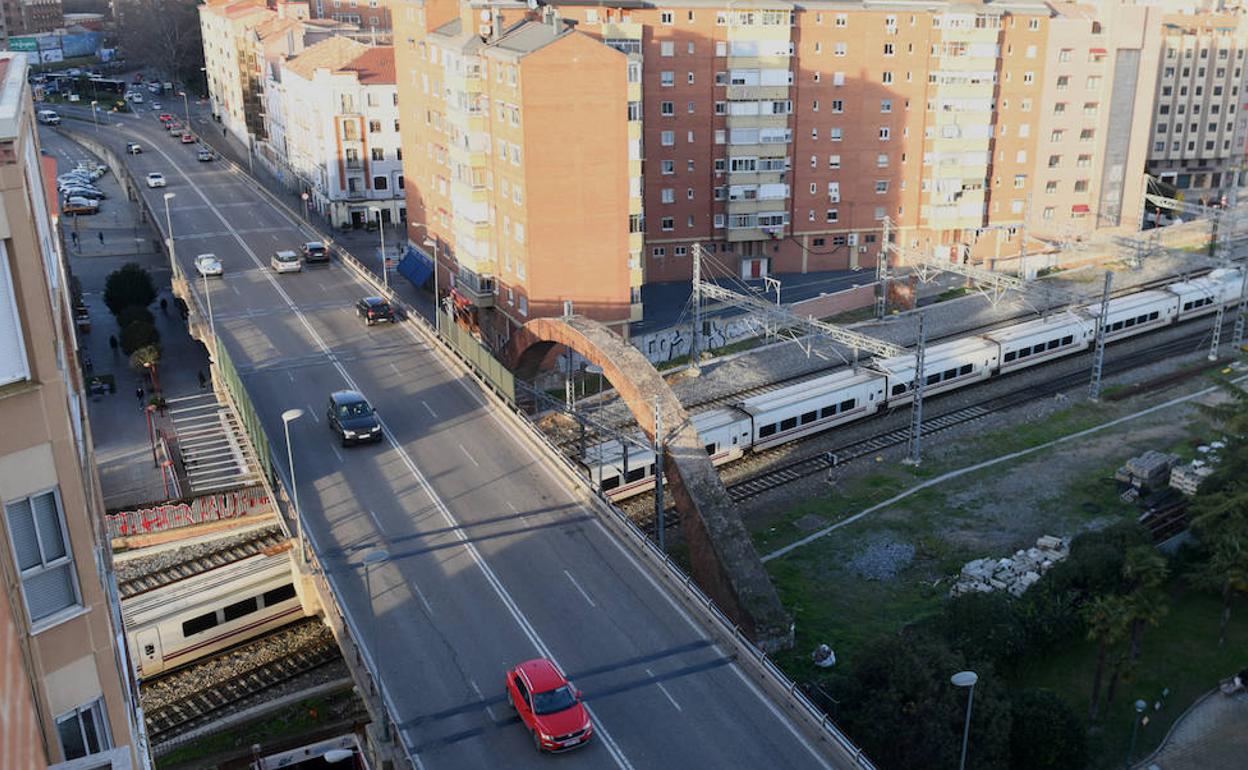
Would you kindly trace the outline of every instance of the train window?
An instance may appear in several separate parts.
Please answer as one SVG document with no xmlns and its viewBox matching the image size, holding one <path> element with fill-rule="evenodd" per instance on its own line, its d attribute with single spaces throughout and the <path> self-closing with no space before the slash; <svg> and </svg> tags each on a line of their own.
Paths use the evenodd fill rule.
<svg viewBox="0 0 1248 770">
<path fill-rule="evenodd" d="M 797 417 L 792 417 L 781 420 L 780 427 L 782 431 L 786 431 L 794 428 L 797 424 Z"/>
<path fill-rule="evenodd" d="M 1021 348 L 1018 352 L 1018 358 L 1024 358 L 1030 356 L 1033 350 L 1029 347 L 1024 347 L 1026 348 Z"/>
<path fill-rule="evenodd" d="M 1057 348 L 1061 345 L 1061 341 L 1057 339 L 1049 341 L 1047 346 L 1049 350 L 1053 350 Z"/>
<path fill-rule="evenodd" d="M 834 416 L 836 412 L 836 408 L 833 404 L 822 408 L 820 412 L 820 416 L 825 419 Z"/>
<path fill-rule="evenodd" d="M 800 421 L 802 425 L 805 425 L 814 422 L 818 417 L 818 411 L 810 411 L 802 415 Z"/>
<path fill-rule="evenodd" d="M 1061 344 L 1063 346 L 1072 344 L 1073 340 L 1073 336 L 1068 336 L 1061 338 Z"/>
<path fill-rule="evenodd" d="M 183 622 L 182 626 L 183 636 L 187 638 L 194 635 L 208 630 L 218 625 L 218 620 L 215 612 L 211 612 L 195 617 Z"/>
<path fill-rule="evenodd" d="M 969 364 L 964 364 L 958 371 L 958 375 L 966 375 L 971 373 L 973 367 Z"/>
<path fill-rule="evenodd" d="M 629 469 L 625 475 L 625 480 L 628 482 L 633 482 L 641 480 L 645 475 L 645 467 L 640 468 Z"/>
<path fill-rule="evenodd" d="M 894 397 L 904 393 L 906 390 L 906 386 L 903 382 L 902 384 L 895 384 L 892 388 L 891 393 Z"/>
<path fill-rule="evenodd" d="M 838 411 L 839 413 L 843 413 L 851 410 L 855 408 L 856 403 L 856 399 L 850 399 L 844 401 L 839 404 Z"/>
<path fill-rule="evenodd" d="M 1017 357 L 1017 352 L 1013 351 L 1005 352 L 1004 361 L 1008 363 L 1009 362 L 1014 361 Z"/>
<path fill-rule="evenodd" d="M 1143 324 L 1148 322 L 1149 316 L 1146 314 L 1138 317 L 1136 320 L 1138 324 Z"/>
<path fill-rule="evenodd" d="M 617 488 L 620 484 L 620 479 L 618 475 L 603 479 L 601 486 L 603 491 L 608 491 Z"/>
<path fill-rule="evenodd" d="M 713 455 L 716 450 L 716 446 L 713 442 L 705 445 L 704 449 L 708 455 Z"/>
<path fill-rule="evenodd" d="M 258 606 L 256 598 L 252 597 L 226 606 L 223 610 L 224 621 L 228 622 L 258 611 Z"/>
<path fill-rule="evenodd" d="M 1148 315 L 1148 320 L 1157 320 L 1159 317 L 1159 311 L 1154 311 Z"/>
<path fill-rule="evenodd" d="M 926 377 L 925 382 L 926 386 L 930 386 L 934 385 L 938 383 L 940 379 L 940 374 L 934 374 Z"/>
<path fill-rule="evenodd" d="M 287 600 L 295 598 L 296 592 L 293 583 L 280 586 L 279 587 L 265 592 L 262 596 L 263 602 L 265 607 L 270 607 Z"/>
<path fill-rule="evenodd" d="M 773 435 L 777 432 L 777 428 L 776 424 L 769 424 L 767 425 L 760 426 L 758 434 L 761 439 Z"/>
<path fill-rule="evenodd" d="M 648 471 L 648 475 L 652 477 L 655 475 L 656 469 L 656 464 L 652 463 L 649 467 Z"/>
<path fill-rule="evenodd" d="M 958 375 L 957 368 L 943 371 L 942 379 L 945 380 L 952 379 Z"/>
<path fill-rule="evenodd" d="M 733 445 L 737 445 L 738 441 L 738 436 L 734 435 L 730 438 L 732 438 L 732 443 Z"/>
<path fill-rule="evenodd" d="M 1183 306 L 1183 310 L 1185 311 L 1190 310 L 1193 308 L 1194 303 L 1192 302 L 1186 302 Z"/>
</svg>

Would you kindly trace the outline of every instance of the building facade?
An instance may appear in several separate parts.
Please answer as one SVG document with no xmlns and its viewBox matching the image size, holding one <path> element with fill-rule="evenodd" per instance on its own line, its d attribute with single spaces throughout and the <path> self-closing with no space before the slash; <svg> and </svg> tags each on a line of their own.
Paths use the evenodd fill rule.
<svg viewBox="0 0 1248 770">
<path fill-rule="evenodd" d="M 0 412 L 9 428 L 0 439 L 0 487 L 4 524 L 0 529 L 0 575 L 17 644 L 4 649 L 5 686 L 0 696 L 8 706 L 28 700 L 40 740 L 30 757 L 64 768 L 138 768 L 147 766 L 136 688 L 127 659 L 103 523 L 104 508 L 94 464 L 65 271 L 48 198 L 55 201 L 44 182 L 23 55 L 7 53 L 0 61 L 0 201 L 4 211 L 0 226 Z M 4 726 L 28 730 L 8 709 Z"/>
<path fill-rule="evenodd" d="M 221 121 L 222 126 L 239 140 L 250 145 L 251 135 L 263 131 L 263 119 L 259 108 L 264 87 L 257 80 L 263 73 L 263 64 L 256 61 L 256 53 L 247 35 L 248 30 L 274 17 L 275 13 L 267 9 L 261 0 L 217 0 L 199 6 L 206 76 L 213 115 Z"/>
<path fill-rule="evenodd" d="M 334 37 L 313 45 L 299 55 L 283 63 L 281 78 L 284 164 L 280 164 L 310 195 L 310 206 L 327 217 L 335 227 L 361 227 L 381 220 L 382 225 L 406 220 L 406 203 L 400 143 L 400 123 L 392 47 L 370 47 L 345 37 Z"/>
<path fill-rule="evenodd" d="M 64 14 L 61 0 L 22 0 L 21 4 L 22 18 L 22 34 L 35 34 L 49 32 L 65 26 Z"/>
</svg>

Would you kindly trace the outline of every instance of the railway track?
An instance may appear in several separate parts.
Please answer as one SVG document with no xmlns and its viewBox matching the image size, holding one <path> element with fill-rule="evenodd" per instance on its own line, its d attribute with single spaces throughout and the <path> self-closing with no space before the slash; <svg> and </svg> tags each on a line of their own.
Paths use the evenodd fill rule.
<svg viewBox="0 0 1248 770">
<path fill-rule="evenodd" d="M 745 399 L 809 380 L 816 379 L 846 364 L 829 362 L 828 366 L 779 379 L 769 383 L 718 396 L 682 403 L 687 412 L 691 414 L 737 403 Z M 1178 280 L 1188 280 L 1208 274 L 1214 268 L 1203 267 L 1188 272 L 1173 274 L 1112 291 L 1111 298 L 1156 289 L 1173 283 Z M 929 338 L 928 344 L 935 344 L 953 339 L 981 334 L 1006 326 L 1035 315 L 1033 310 L 984 324 Z M 555 438 L 556 446 L 566 455 L 576 459 L 581 440 L 579 436 Z M 624 432 L 636 425 L 631 416 L 624 419 L 611 419 L 595 418 L 598 423 L 612 430 Z M 597 435 L 596 431 L 589 430 L 585 439 L 590 445 L 606 439 Z M 871 356 L 859 356 L 860 362 L 869 361 Z M 1089 297 L 1088 302 L 1094 301 L 1096 297 Z"/>
<path fill-rule="evenodd" d="M 152 744 L 157 744 L 217 716 L 223 711 L 263 691 L 340 659 L 341 655 L 330 630 L 318 619 L 308 619 L 284 628 L 208 659 L 162 676 L 152 682 L 160 684 L 164 689 L 178 692 L 177 696 L 164 698 L 160 706 L 144 710 L 147 728 Z M 275 657 L 261 655 L 255 660 L 247 662 L 249 649 L 265 645 L 281 645 L 284 637 L 296 636 L 300 631 L 306 635 L 295 648 Z M 225 677 L 220 677 L 203 686 L 193 685 L 203 671 L 211 669 L 213 674 L 219 675 L 223 661 L 232 658 L 243 661 Z M 308 634 L 310 624 L 314 624 L 320 628 Z"/>
<path fill-rule="evenodd" d="M 221 546 L 182 560 L 118 581 L 118 590 L 121 598 L 126 599 L 217 568 L 282 546 L 288 540 L 277 526 L 254 530 L 253 534 L 245 539 L 223 542 Z"/>
<path fill-rule="evenodd" d="M 785 485 L 843 465 L 854 460 L 908 444 L 909 426 L 888 431 L 799 457 L 740 479 L 727 485 L 730 498 L 739 503 Z M 1087 386 L 1089 373 L 1083 370 L 1024 385 L 1012 391 L 925 418 L 923 424 L 923 437 L 929 436 L 1075 388 Z M 1165 342 L 1106 360 L 1102 373 L 1106 376 L 1125 372 L 1176 355 L 1193 352 L 1193 343 L 1207 339 L 1208 327 L 1195 320 L 1192 325 L 1200 330 Z M 619 506 L 648 533 L 654 530 L 654 493 L 646 493 L 625 501 Z M 753 459 L 766 466 L 768 456 L 779 456 L 789 444 L 753 455 Z M 665 530 L 678 526 L 678 518 L 672 508 L 667 508 Z M 825 434 L 816 434 L 794 443 L 798 445 Z M 1231 319 L 1224 325 L 1224 332 L 1234 325 Z"/>
</svg>

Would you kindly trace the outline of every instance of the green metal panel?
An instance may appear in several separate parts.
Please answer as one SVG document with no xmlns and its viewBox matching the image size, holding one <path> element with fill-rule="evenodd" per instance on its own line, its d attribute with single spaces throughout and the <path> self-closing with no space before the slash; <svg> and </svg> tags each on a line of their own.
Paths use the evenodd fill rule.
<svg viewBox="0 0 1248 770">
<path fill-rule="evenodd" d="M 216 363 L 224 383 L 230 394 L 265 475 L 272 483 L 276 483 L 268 439 L 250 398 L 223 344 L 216 339 Z"/>
<path fill-rule="evenodd" d="M 442 335 L 447 341 L 476 371 L 484 379 L 511 404 L 515 405 L 515 387 L 513 374 L 467 331 L 454 322 L 452 317 L 443 312 L 441 320 Z"/>
</svg>

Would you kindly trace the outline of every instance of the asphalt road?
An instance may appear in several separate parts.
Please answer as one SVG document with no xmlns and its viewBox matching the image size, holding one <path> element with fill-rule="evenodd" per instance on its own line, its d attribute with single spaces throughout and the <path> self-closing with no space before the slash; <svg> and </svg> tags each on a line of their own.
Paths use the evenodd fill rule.
<svg viewBox="0 0 1248 770">
<path fill-rule="evenodd" d="M 152 114 L 107 118 L 98 137 L 120 153 L 127 140 L 142 142 L 144 154 L 125 157 L 137 179 L 156 169 L 167 175 L 168 188 L 144 191 L 158 211 L 168 191 L 177 257 L 189 276 L 195 254 L 213 252 L 223 261 L 225 276 L 209 283 L 216 325 L 283 461 L 281 412 L 300 407 L 306 415 L 290 424 L 299 499 L 310 539 L 382 673 L 391 712 L 418 768 L 548 767 L 504 701 L 503 671 L 518 660 L 552 657 L 584 693 L 598 732 L 593 744 L 558 759 L 562 767 L 798 768 L 843 766 L 837 749 L 798 730 L 746 677 L 699 623 L 682 610 L 488 407 L 472 383 L 446 367 L 414 330 L 405 326 L 365 328 L 352 308 L 367 287 L 341 265 L 279 276 L 267 268 L 273 250 L 295 247 L 307 237 L 242 175 L 219 163 L 197 163 L 194 148 L 167 137 Z M 359 389 L 373 401 L 385 425 L 385 440 L 377 445 L 341 449 L 325 425 L 326 396 L 339 388 Z M 371 598 L 366 592 L 363 556 L 374 548 L 387 550 L 390 560 L 371 568 Z M 70 121 L 69 128 L 93 133 L 92 124 Z"/>
</svg>

